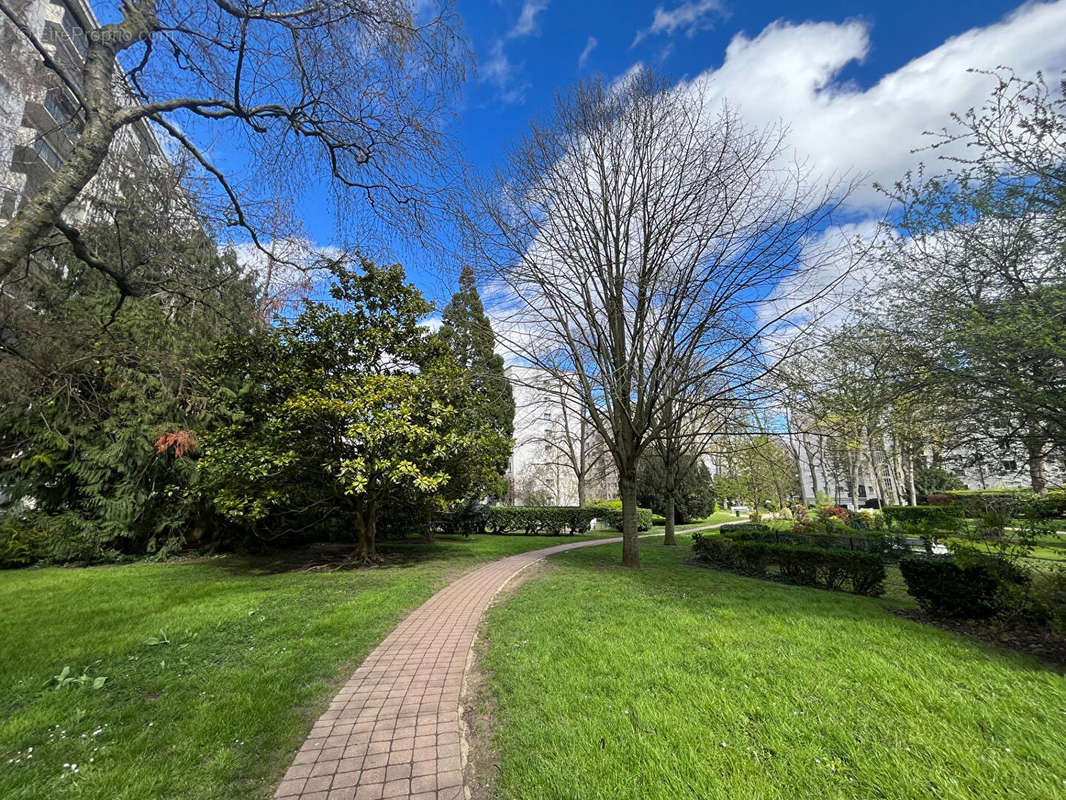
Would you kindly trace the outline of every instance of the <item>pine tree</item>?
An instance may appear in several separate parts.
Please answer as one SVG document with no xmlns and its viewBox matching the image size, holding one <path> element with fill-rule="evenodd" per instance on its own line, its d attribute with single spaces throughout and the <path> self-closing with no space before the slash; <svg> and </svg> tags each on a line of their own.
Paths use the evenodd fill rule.
<svg viewBox="0 0 1066 800">
<path fill-rule="evenodd" d="M 504 372 L 504 359 L 495 352 L 495 338 L 476 286 L 474 271 L 469 265 L 464 265 L 460 273 L 459 288 L 443 311 L 441 337 L 455 355 L 459 363 L 471 373 L 475 395 L 479 400 L 478 412 L 491 423 L 494 430 L 509 438 L 513 437 L 515 408 L 511 384 Z M 508 467 L 505 460 L 499 467 L 501 477 Z"/>
</svg>

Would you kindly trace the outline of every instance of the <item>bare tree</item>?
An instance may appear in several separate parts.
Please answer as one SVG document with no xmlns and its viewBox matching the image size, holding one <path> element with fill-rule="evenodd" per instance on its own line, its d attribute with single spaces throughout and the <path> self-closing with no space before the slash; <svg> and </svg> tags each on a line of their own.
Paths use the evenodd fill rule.
<svg viewBox="0 0 1066 800">
<path fill-rule="evenodd" d="M 670 419 L 687 417 L 719 399 L 689 388 L 707 385 L 711 376 L 734 397 L 753 385 L 786 352 L 796 312 L 824 295 L 848 266 L 830 267 L 841 254 L 824 250 L 811 260 L 801 251 L 807 238 L 828 224 L 847 187 L 813 184 L 803 166 L 790 162 L 782 129 L 751 130 L 729 108 L 708 108 L 697 85 L 673 87 L 644 70 L 616 86 L 593 80 L 559 97 L 550 119 L 533 125 L 488 186 L 475 191 L 470 223 L 479 261 L 493 275 L 500 290 L 500 338 L 524 361 L 545 371 L 582 402 L 615 461 L 623 507 L 623 565 L 639 567 L 635 493 L 638 459 Z M 764 303 L 774 293 L 780 302 Z"/>
<path fill-rule="evenodd" d="M 432 180 L 450 166 L 450 156 L 441 132 L 446 99 L 462 77 L 467 58 L 451 7 L 406 0 L 206 0 L 126 0 L 118 5 L 119 20 L 86 33 L 84 64 L 75 69 L 34 32 L 12 0 L 0 0 L 0 21 L 15 28 L 34 50 L 44 81 L 65 91 L 75 105 L 76 137 L 64 161 L 0 232 L 0 281 L 13 271 L 55 226 L 74 243 L 78 232 L 63 220 L 64 211 L 77 200 L 100 169 L 121 132 L 147 120 L 172 141 L 173 149 L 187 153 L 219 191 L 226 225 L 239 228 L 260 248 L 254 194 L 257 187 L 290 194 L 326 175 L 340 202 L 371 210 L 389 221 L 403 220 L 406 230 L 416 230 L 432 197 Z M 248 156 L 256 180 L 243 186 L 194 141 L 193 130 L 222 133 L 237 142 Z"/>
</svg>

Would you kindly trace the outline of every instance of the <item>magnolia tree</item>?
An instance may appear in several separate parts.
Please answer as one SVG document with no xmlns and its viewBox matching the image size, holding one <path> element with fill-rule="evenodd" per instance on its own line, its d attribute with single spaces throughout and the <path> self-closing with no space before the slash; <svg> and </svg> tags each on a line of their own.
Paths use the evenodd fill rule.
<svg viewBox="0 0 1066 800">
<path fill-rule="evenodd" d="M 560 96 L 549 118 L 534 125 L 486 185 L 473 189 L 468 222 L 477 259 L 495 283 L 500 337 L 519 360 L 548 374 L 582 403 L 615 462 L 623 508 L 623 565 L 639 567 L 636 515 L 637 466 L 643 452 L 675 418 L 687 419 L 756 383 L 790 348 L 782 323 L 826 293 L 851 262 L 848 253 L 824 248 L 812 259 L 804 257 L 804 242 L 829 223 L 848 187 L 814 182 L 803 166 L 791 161 L 783 130 L 748 128 L 733 110 L 708 106 L 697 84 L 673 87 L 644 70 L 616 86 L 593 80 Z M 764 302 L 787 279 L 790 292 L 768 311 Z"/>
<path fill-rule="evenodd" d="M 200 467 L 217 508 L 233 521 L 264 536 L 285 535 L 332 519 L 358 535 L 357 560 L 375 560 L 378 518 L 384 508 L 439 510 L 483 492 L 497 481 L 497 467 L 508 455 L 511 439 L 481 414 L 469 372 L 458 362 L 451 348 L 419 323 L 433 308 L 405 278 L 401 266 L 381 267 L 365 261 L 360 272 L 336 266 L 330 302 L 308 302 L 295 320 L 277 327 L 266 338 L 254 337 L 233 347 L 223 361 L 224 372 L 246 375 L 247 384 L 235 400 L 233 424 L 206 439 Z"/>
</svg>

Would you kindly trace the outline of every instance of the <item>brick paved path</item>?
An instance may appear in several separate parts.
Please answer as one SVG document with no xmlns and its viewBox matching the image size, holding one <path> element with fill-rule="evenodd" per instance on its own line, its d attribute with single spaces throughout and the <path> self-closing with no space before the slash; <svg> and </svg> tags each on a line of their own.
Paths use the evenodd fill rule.
<svg viewBox="0 0 1066 800">
<path fill-rule="evenodd" d="M 587 546 L 621 542 L 620 537 L 570 543 L 510 556 L 475 569 L 444 588 L 406 618 L 362 663 L 314 726 L 274 795 L 289 800 L 361 800 L 373 798 L 409 798 L 413 800 L 451 800 L 464 797 L 460 740 L 459 700 L 471 648 L 480 619 L 496 593 L 522 569 L 554 553 Z"/>
</svg>

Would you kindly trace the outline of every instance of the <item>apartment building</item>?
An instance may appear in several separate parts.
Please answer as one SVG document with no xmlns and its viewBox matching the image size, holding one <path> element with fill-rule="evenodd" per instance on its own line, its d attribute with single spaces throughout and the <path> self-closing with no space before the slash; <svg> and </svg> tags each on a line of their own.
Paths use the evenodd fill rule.
<svg viewBox="0 0 1066 800">
<path fill-rule="evenodd" d="M 21 204 L 34 195 L 69 154 L 84 123 L 84 115 L 76 99 L 55 75 L 43 65 L 41 57 L 24 35 L 5 19 L 0 18 L 0 185 L 0 224 L 10 219 Z M 81 0 L 16 0 L 13 4 L 20 19 L 42 44 L 52 58 L 78 81 L 81 76 L 91 32 L 101 27 L 90 6 Z M 148 164 L 166 162 L 166 156 L 149 124 L 142 121 L 120 130 L 112 149 L 113 156 Z M 92 199 L 114 189 L 98 177 L 85 190 L 82 203 L 68 212 L 76 222 L 91 215 Z M 120 70 L 121 82 L 115 89 L 119 95 L 133 97 Z"/>
</svg>

